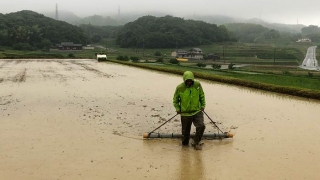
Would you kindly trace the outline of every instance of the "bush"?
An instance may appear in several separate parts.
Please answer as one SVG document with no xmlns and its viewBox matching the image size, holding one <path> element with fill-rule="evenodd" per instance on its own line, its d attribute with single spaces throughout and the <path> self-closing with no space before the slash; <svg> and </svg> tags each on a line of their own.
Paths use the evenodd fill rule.
<svg viewBox="0 0 320 180">
<path fill-rule="evenodd" d="M 212 64 L 212 68 L 215 69 L 220 69 L 221 67 L 221 65 L 219 64 Z"/>
<path fill-rule="evenodd" d="M 308 77 L 313 77 L 314 76 L 313 73 L 309 72 L 308 73 Z"/>
<path fill-rule="evenodd" d="M 176 59 L 171 59 L 170 58 L 169 63 L 174 64 L 180 64 L 180 62 Z"/>
<path fill-rule="evenodd" d="M 197 63 L 196 65 L 199 67 L 203 68 L 206 67 L 206 64 L 202 63 Z"/>
<path fill-rule="evenodd" d="M 29 44 L 27 43 L 16 43 L 18 44 L 14 44 L 13 47 L 14 50 L 30 51 L 32 51 L 36 49 Z"/>
<path fill-rule="evenodd" d="M 129 61 L 129 57 L 127 56 L 118 55 L 116 59 L 119 60 Z"/>
<path fill-rule="evenodd" d="M 156 51 L 154 54 L 154 56 L 161 56 L 162 55 L 160 51 Z"/>
<path fill-rule="evenodd" d="M 138 62 L 139 61 L 139 57 L 131 56 L 130 59 L 134 62 Z"/>
<path fill-rule="evenodd" d="M 235 69 L 234 65 L 236 64 L 230 63 L 228 66 L 229 71 L 230 70 Z"/>
<path fill-rule="evenodd" d="M 286 70 L 281 72 L 284 74 L 288 75 L 292 74 L 288 71 Z"/>
<path fill-rule="evenodd" d="M 122 55 L 118 55 L 116 59 L 119 60 L 123 60 L 123 56 Z"/>
<path fill-rule="evenodd" d="M 163 61 L 164 61 L 162 57 L 161 58 L 157 58 L 156 62 L 163 63 Z"/>
<path fill-rule="evenodd" d="M 75 58 L 75 55 L 71 53 L 69 55 L 68 53 L 68 58 Z"/>
<path fill-rule="evenodd" d="M 123 55 L 123 60 L 128 61 L 129 61 L 129 57 L 125 55 L 124 57 Z"/>
</svg>

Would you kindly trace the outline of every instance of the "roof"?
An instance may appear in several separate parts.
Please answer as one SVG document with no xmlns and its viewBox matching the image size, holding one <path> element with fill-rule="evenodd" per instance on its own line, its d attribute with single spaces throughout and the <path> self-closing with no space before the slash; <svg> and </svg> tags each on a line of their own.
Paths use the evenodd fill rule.
<svg viewBox="0 0 320 180">
<path fill-rule="evenodd" d="M 72 42 L 61 42 L 61 44 L 57 44 L 57 46 L 82 46 L 82 44 L 75 44 Z"/>
<path fill-rule="evenodd" d="M 61 42 L 61 45 L 72 45 L 74 43 L 72 42 Z"/>
<path fill-rule="evenodd" d="M 189 50 L 201 51 L 203 51 L 199 48 L 193 48 Z"/>
<path fill-rule="evenodd" d="M 179 49 L 175 51 L 178 53 L 187 53 L 187 51 L 182 49 Z"/>
</svg>

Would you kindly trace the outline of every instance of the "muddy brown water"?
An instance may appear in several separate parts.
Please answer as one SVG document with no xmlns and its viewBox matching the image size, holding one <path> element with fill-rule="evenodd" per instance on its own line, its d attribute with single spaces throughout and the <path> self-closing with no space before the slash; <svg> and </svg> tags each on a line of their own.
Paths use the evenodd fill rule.
<svg viewBox="0 0 320 180">
<path fill-rule="evenodd" d="M 143 140 L 142 134 L 153 130 L 175 114 L 172 104 L 172 99 L 175 88 L 182 80 L 181 76 L 146 70 L 110 63 L 99 63 L 93 60 L 0 60 L 0 180 L 31 179 L 92 179 L 96 180 L 115 179 L 195 179 L 212 180 L 253 179 L 320 179 L 319 167 L 320 157 L 320 131 L 319 102 L 244 88 L 209 82 L 201 80 L 205 92 L 207 105 L 206 111 L 223 131 L 229 131 L 235 134 L 234 139 L 214 140 L 204 140 L 203 151 L 197 151 L 190 147 L 181 147 L 179 139 L 161 139 Z M 163 133 L 180 133 L 180 124 L 178 116 L 157 131 Z M 204 118 L 207 125 L 206 133 L 216 133 L 216 129 L 210 124 L 209 118 Z"/>
</svg>

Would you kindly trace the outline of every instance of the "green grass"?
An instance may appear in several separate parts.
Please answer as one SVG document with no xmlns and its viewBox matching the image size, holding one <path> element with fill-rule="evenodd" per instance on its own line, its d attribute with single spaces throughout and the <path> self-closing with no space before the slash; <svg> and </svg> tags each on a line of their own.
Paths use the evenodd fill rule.
<svg viewBox="0 0 320 180">
<path fill-rule="evenodd" d="M 194 72 L 195 72 L 220 75 L 222 76 L 235 78 L 255 82 L 270 84 L 289 87 L 293 87 L 306 89 L 313 90 L 320 90 L 320 76 L 316 75 L 315 77 L 307 77 L 307 73 L 305 73 L 305 76 L 298 76 L 282 74 L 269 74 L 265 73 L 259 74 L 245 73 L 247 71 L 242 71 L 243 73 L 237 73 L 237 71 L 233 70 L 218 70 L 199 68 L 195 66 L 177 65 L 173 65 L 167 64 L 162 66 L 163 67 L 170 69 L 177 69 L 185 71 L 186 70 L 190 70 Z M 151 62 L 149 65 L 152 66 Z M 317 73 L 319 72 L 314 72 Z"/>
<path fill-rule="evenodd" d="M 287 75 L 265 74 L 252 74 L 238 73 L 234 71 L 230 70 L 214 70 L 199 68 L 191 66 L 172 65 L 168 64 L 158 65 L 154 65 L 151 63 L 134 63 L 123 61 L 110 60 L 113 62 L 149 69 L 182 75 L 184 71 L 188 70 L 193 71 L 196 77 L 208 80 L 248 87 L 258 89 L 280 93 L 302 97 L 320 100 L 320 83 L 319 79 L 315 78 L 302 77 L 296 76 Z"/>
<path fill-rule="evenodd" d="M 313 90 L 320 90 L 320 81 L 319 79 L 304 77 L 298 77 L 287 75 L 283 75 L 263 74 L 243 74 L 237 73 L 235 74 L 225 74 L 224 76 L 230 77 L 256 82 L 281 86 L 288 87 L 292 87 L 304 89 Z"/>
</svg>

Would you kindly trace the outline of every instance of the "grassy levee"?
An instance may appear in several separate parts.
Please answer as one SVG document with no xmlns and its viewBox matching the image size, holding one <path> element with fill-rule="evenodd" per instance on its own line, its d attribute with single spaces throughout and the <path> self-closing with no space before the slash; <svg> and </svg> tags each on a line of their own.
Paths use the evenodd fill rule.
<svg viewBox="0 0 320 180">
<path fill-rule="evenodd" d="M 283 78 L 279 80 L 280 84 L 276 84 L 272 81 L 266 82 L 260 82 L 260 80 L 267 79 L 275 79 L 279 78 L 279 75 L 263 75 L 266 77 L 258 79 L 256 75 L 255 78 L 247 79 L 240 75 L 235 73 L 226 73 L 222 75 L 219 75 L 206 72 L 195 71 L 189 67 L 181 67 L 177 68 L 173 66 L 172 67 L 154 66 L 146 64 L 136 63 L 125 61 L 111 60 L 109 59 L 108 61 L 141 68 L 148 69 L 165 72 L 182 75 L 186 70 L 192 70 L 197 78 L 213 81 L 229 84 L 247 87 L 252 88 L 279 93 L 313 99 L 320 100 L 320 90 L 316 88 L 308 88 L 308 86 L 304 87 L 294 87 L 281 85 L 281 83 L 286 81 L 291 82 L 287 80 L 295 77 L 286 76 L 282 76 Z M 318 79 L 311 79 L 311 81 L 318 82 Z M 303 79 L 300 81 L 303 82 Z"/>
<path fill-rule="evenodd" d="M 4 51 L 0 51 L 0 59 L 81 59 L 88 58 L 93 59 L 95 58 L 95 54 L 93 54 L 97 51 L 58 51 L 54 52 L 34 51 L 28 51 L 8 50 L 2 50 Z"/>
</svg>

